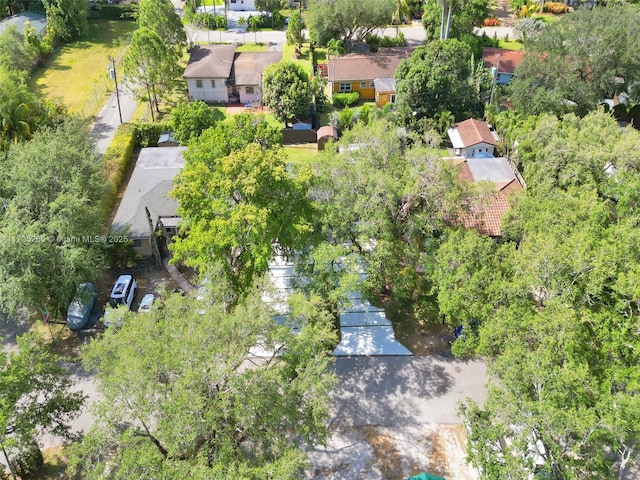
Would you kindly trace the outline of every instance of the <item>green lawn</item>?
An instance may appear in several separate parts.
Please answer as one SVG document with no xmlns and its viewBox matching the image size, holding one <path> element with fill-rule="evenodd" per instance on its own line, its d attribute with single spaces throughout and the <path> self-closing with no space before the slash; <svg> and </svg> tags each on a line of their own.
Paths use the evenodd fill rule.
<svg viewBox="0 0 640 480">
<path fill-rule="evenodd" d="M 520 41 L 510 40 L 508 41 L 500 38 L 498 46 L 501 48 L 513 50 L 520 50 L 524 49 L 524 44 Z"/>
<path fill-rule="evenodd" d="M 89 32 L 85 39 L 65 45 L 56 52 L 43 68 L 36 71 L 31 81 L 31 88 L 40 95 L 52 99 L 60 98 L 72 113 L 82 114 L 86 117 L 91 117 L 97 114 L 114 88 L 114 82 L 108 76 L 108 59 L 110 55 L 121 61 L 131 35 L 137 26 L 135 22 L 128 20 L 100 20 L 94 19 L 89 21 Z M 120 80 L 122 73 L 122 66 L 118 63 L 117 70 Z"/>
<path fill-rule="evenodd" d="M 531 15 L 531 18 L 545 22 L 543 23 L 548 23 L 557 21 L 563 16 L 561 15 L 557 15 L 550 13 L 545 13 L 547 12 L 543 13 L 535 13 Z"/>
<path fill-rule="evenodd" d="M 300 56 L 297 59 L 294 54 L 295 50 L 295 45 L 290 45 L 285 43 L 283 47 L 283 60 L 288 61 L 293 61 L 300 64 L 311 75 L 312 71 L 312 67 L 310 55 L 309 43 L 303 43 Z M 325 48 L 316 48 L 316 57 L 317 63 L 326 63 L 327 51 Z"/>
<path fill-rule="evenodd" d="M 198 4 L 200 5 L 198 6 L 211 6 L 215 5 L 218 6 L 222 6 L 223 4 L 223 0 L 199 0 Z M 224 9 L 220 12 L 220 14 L 224 14 Z M 208 10 L 207 8 L 207 12 L 209 13 Z M 214 12 L 209 12 L 212 13 Z"/>
<path fill-rule="evenodd" d="M 256 43 L 247 43 L 249 44 L 244 44 L 236 46 L 236 52 L 253 52 L 268 51 L 269 47 L 266 45 L 262 43 L 254 44 Z"/>
<path fill-rule="evenodd" d="M 288 145 L 283 147 L 287 155 L 288 160 L 290 163 L 299 164 L 308 163 L 314 159 L 318 155 L 317 144 L 313 143 L 308 144 Z"/>
</svg>

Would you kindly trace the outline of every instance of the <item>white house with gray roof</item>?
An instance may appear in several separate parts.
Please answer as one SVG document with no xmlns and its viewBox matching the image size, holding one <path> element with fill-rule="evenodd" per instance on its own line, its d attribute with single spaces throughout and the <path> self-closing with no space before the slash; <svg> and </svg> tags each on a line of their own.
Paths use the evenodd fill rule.
<svg viewBox="0 0 640 480">
<path fill-rule="evenodd" d="M 178 202 L 169 196 L 169 192 L 173 189 L 174 180 L 184 167 L 185 163 L 183 156 L 186 147 L 150 147 L 142 149 L 112 224 L 112 232 L 126 232 L 127 237 L 132 240 L 134 249 L 139 256 L 152 257 L 151 234 L 159 229 L 167 241 L 177 233 L 179 218 L 177 214 Z M 145 209 L 148 209 L 151 216 L 151 227 L 149 223 Z"/>
<path fill-rule="evenodd" d="M 207 45 L 195 46 L 183 75 L 186 81 L 190 100 L 200 100 L 210 103 L 245 103 L 262 101 L 262 75 L 266 67 L 279 62 L 282 58 L 282 52 L 278 51 L 256 52 L 235 52 L 235 44 L 227 45 Z"/>
</svg>

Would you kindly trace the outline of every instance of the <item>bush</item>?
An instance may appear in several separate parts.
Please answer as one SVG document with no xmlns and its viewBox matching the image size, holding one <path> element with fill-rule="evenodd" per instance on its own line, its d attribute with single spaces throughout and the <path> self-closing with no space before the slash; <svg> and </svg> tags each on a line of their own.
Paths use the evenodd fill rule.
<svg viewBox="0 0 640 480">
<path fill-rule="evenodd" d="M 569 12 L 569 7 L 563 3 L 559 2 L 548 2 L 544 4 L 543 11 L 546 12 L 556 14 L 563 14 Z"/>
<path fill-rule="evenodd" d="M 365 36 L 365 41 L 367 45 L 370 52 L 377 52 L 380 46 L 381 40 L 380 36 L 370 33 Z"/>
<path fill-rule="evenodd" d="M 256 28 L 265 28 L 282 29 L 284 26 L 284 18 L 277 10 L 273 14 L 273 22 L 271 17 L 267 14 L 261 15 L 257 18 L 260 18 L 260 22 Z M 253 30 L 250 27 L 249 30 Z"/>
<path fill-rule="evenodd" d="M 359 92 L 352 92 L 350 93 L 337 93 L 333 95 L 333 102 L 334 106 L 339 107 L 347 107 L 353 105 L 358 101 L 360 96 Z"/>
<path fill-rule="evenodd" d="M 155 146 L 157 145 L 159 137 L 164 132 L 172 130 L 172 123 L 164 122 L 157 123 L 153 122 L 141 122 L 136 125 L 136 144 L 142 147 Z"/>
<path fill-rule="evenodd" d="M 486 18 L 483 23 L 484 26 L 487 27 L 499 26 L 500 24 L 500 20 L 494 17 L 490 17 L 492 18 Z"/>
<path fill-rule="evenodd" d="M 406 45 L 406 40 L 404 34 L 400 31 L 396 37 L 392 37 L 386 36 L 382 37 L 380 41 L 380 47 L 398 47 Z"/>
<path fill-rule="evenodd" d="M 135 5 L 129 4 L 97 4 L 97 10 L 92 10 L 92 17 L 100 18 L 108 20 L 119 20 L 121 19 L 134 20 Z"/>
<path fill-rule="evenodd" d="M 492 38 L 484 34 L 482 36 L 478 36 L 474 34 L 462 34 L 459 39 L 462 42 L 466 44 L 470 47 L 475 58 L 482 58 L 482 51 L 484 47 L 499 47 L 499 42 L 496 38 Z"/>
<path fill-rule="evenodd" d="M 108 148 L 103 157 L 103 167 L 105 171 L 109 192 L 104 205 L 105 210 L 109 215 L 118 191 L 124 178 L 125 173 L 132 157 L 133 151 L 136 146 L 136 126 L 133 124 L 123 123 L 119 127 Z"/>
<path fill-rule="evenodd" d="M 339 113 L 339 119 L 341 127 L 344 130 L 351 129 L 357 119 L 353 112 L 350 108 L 346 108 Z"/>
<path fill-rule="evenodd" d="M 38 443 L 35 440 L 26 447 L 26 448 L 18 453 L 13 459 L 16 475 L 22 477 L 26 477 L 35 473 L 43 467 L 44 463 L 44 459 Z"/>
</svg>

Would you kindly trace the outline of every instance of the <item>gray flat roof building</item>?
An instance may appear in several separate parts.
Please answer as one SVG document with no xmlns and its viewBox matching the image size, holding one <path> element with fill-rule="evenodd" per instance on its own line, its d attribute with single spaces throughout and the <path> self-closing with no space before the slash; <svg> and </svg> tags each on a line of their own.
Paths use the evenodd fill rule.
<svg viewBox="0 0 640 480">
<path fill-rule="evenodd" d="M 183 153 L 187 147 L 148 147 L 141 150 L 134 169 L 111 227 L 116 231 L 127 231 L 130 239 L 149 238 L 150 232 L 145 207 L 150 211 L 154 230 L 160 217 L 175 217 L 179 203 L 174 199 L 169 197 L 169 192 L 173 189 L 174 179 L 182 170 L 185 164 Z"/>
</svg>

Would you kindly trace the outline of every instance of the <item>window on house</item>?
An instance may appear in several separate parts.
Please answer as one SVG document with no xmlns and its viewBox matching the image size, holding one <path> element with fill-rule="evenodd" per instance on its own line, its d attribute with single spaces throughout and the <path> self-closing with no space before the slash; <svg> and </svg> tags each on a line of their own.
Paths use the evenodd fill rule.
<svg viewBox="0 0 640 480">
<path fill-rule="evenodd" d="M 396 96 L 395 94 L 391 94 L 389 98 L 389 100 L 391 103 L 395 103 L 396 101 Z"/>
<path fill-rule="evenodd" d="M 133 247 L 141 247 L 141 240 L 139 239 L 134 239 L 133 242 Z"/>
<path fill-rule="evenodd" d="M 246 89 L 246 93 L 249 94 L 253 94 L 254 92 L 254 88 L 250 86 L 247 86 Z"/>
<path fill-rule="evenodd" d="M 196 88 L 201 88 L 203 87 L 202 80 L 196 80 Z"/>
<path fill-rule="evenodd" d="M 360 82 L 360 88 L 363 89 L 367 88 L 367 82 Z"/>
<path fill-rule="evenodd" d="M 216 87 L 215 82 L 215 80 L 211 80 L 211 87 L 214 88 Z"/>
<path fill-rule="evenodd" d="M 350 92 L 351 90 L 351 83 L 340 83 L 339 86 L 339 91 L 342 92 Z"/>
<path fill-rule="evenodd" d="M 373 81 L 370 81 L 369 84 L 369 88 L 374 88 L 375 86 Z"/>
</svg>

